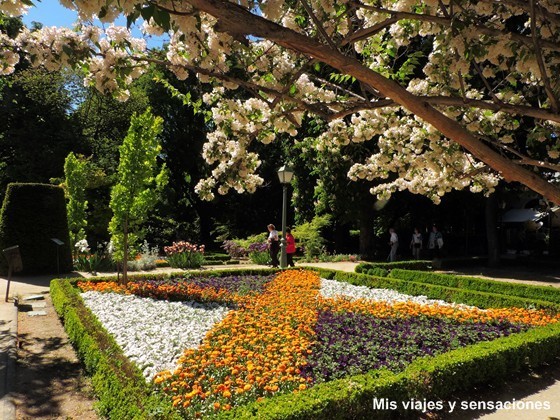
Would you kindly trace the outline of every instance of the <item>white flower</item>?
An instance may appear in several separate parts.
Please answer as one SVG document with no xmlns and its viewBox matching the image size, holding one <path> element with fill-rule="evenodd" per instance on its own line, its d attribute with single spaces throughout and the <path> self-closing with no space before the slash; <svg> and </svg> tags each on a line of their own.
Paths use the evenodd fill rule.
<svg viewBox="0 0 560 420">
<path fill-rule="evenodd" d="M 196 348 L 210 329 L 227 315 L 229 308 L 216 303 L 201 304 L 196 302 L 172 302 L 121 294 L 90 291 L 81 294 L 85 304 L 97 317 L 109 333 L 113 335 L 123 351 L 142 371 L 147 381 L 151 381 L 155 374 L 164 370 L 174 370 L 183 351 L 188 348 Z"/>
<path fill-rule="evenodd" d="M 91 250 L 90 249 L 89 245 L 86 239 L 82 239 L 75 244 L 75 248 L 81 253 L 87 253 Z"/>
</svg>

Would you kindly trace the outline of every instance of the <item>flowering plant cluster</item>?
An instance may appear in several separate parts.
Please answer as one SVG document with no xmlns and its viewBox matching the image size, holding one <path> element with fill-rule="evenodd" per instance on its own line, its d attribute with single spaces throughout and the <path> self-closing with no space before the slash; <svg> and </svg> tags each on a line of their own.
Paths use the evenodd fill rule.
<svg viewBox="0 0 560 420">
<path fill-rule="evenodd" d="M 264 242 L 254 242 L 249 245 L 247 250 L 248 250 L 249 259 L 255 264 L 264 265 L 268 264 L 270 259 L 268 251 L 269 247 L 268 243 Z"/>
<path fill-rule="evenodd" d="M 232 312 L 207 335 L 202 345 L 197 350 L 187 350 L 181 358 L 179 367 L 173 372 L 164 372 L 155 378 L 155 382 L 161 384 L 163 391 L 170 394 L 174 405 L 188 417 L 228 408 L 280 392 L 296 391 L 306 389 L 310 380 L 300 375 L 300 368 L 306 365 L 314 333 L 312 327 L 316 321 L 315 299 L 320 286 L 319 278 L 312 272 L 286 271 L 273 280 L 261 295 L 248 301 L 237 311 Z"/>
<path fill-rule="evenodd" d="M 114 268 L 114 264 L 112 260 L 112 252 L 113 248 L 111 242 L 105 244 L 99 243 L 95 252 L 91 252 L 87 239 L 82 239 L 75 244 L 75 249 L 76 251 L 74 261 L 75 270 L 88 272 L 94 274 L 100 271 L 109 271 Z"/>
<path fill-rule="evenodd" d="M 205 245 L 200 245 L 192 244 L 189 242 L 181 241 L 179 242 L 175 242 L 170 246 L 164 247 L 168 262 L 171 267 L 184 269 L 193 268 L 199 268 L 202 264 L 204 259 Z"/>
<path fill-rule="evenodd" d="M 184 300 L 232 304 L 228 313 L 208 331 L 200 345 L 187 347 L 179 358 L 177 367 L 154 375 L 154 382 L 185 418 L 193 418 L 208 415 L 280 393 L 299 392 L 318 383 L 383 367 L 398 372 L 416 358 L 439 354 L 467 345 L 524 331 L 532 327 L 560 321 L 560 314 L 555 315 L 541 310 L 516 308 L 482 309 L 470 306 L 427 299 L 422 296 L 411 296 L 385 289 L 372 289 L 321 279 L 313 272 L 289 270 L 272 277 L 242 277 L 174 279 L 131 282 L 125 287 L 110 283 L 78 283 L 83 290 L 109 291 L 167 300 Z"/>
<path fill-rule="evenodd" d="M 128 260 L 128 271 L 147 271 L 154 270 L 157 266 L 156 262 L 158 258 L 159 251 L 157 247 L 150 247 L 147 241 L 144 241 L 139 251 L 136 255 L 134 260 Z"/>
<path fill-rule="evenodd" d="M 237 242 L 233 240 L 227 240 L 222 243 L 221 247 L 227 252 L 230 257 L 235 258 L 241 258 L 245 257 L 249 254 L 248 253 L 247 249 L 242 246 Z"/>
</svg>

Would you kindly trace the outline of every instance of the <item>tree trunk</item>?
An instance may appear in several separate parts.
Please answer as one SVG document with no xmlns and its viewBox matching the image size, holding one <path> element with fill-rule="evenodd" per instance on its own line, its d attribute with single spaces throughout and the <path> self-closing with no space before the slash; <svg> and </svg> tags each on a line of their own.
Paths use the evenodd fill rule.
<svg viewBox="0 0 560 420">
<path fill-rule="evenodd" d="M 498 198 L 495 192 L 486 199 L 485 206 L 486 231 L 488 250 L 488 266 L 497 266 L 500 262 L 499 253 L 500 255 L 497 225 L 498 203 Z"/>
<path fill-rule="evenodd" d="M 363 259 L 369 260 L 373 259 L 373 237 L 374 215 L 375 213 L 372 207 L 362 203 L 359 213 L 359 244 L 360 258 Z M 365 200 L 366 204 L 369 200 Z"/>
<path fill-rule="evenodd" d="M 199 219 L 199 233 L 201 244 L 209 245 L 211 242 L 211 234 L 212 224 L 211 213 L 209 203 L 203 202 L 199 200 L 196 204 L 196 211 L 198 215 Z"/>
<path fill-rule="evenodd" d="M 235 38 L 251 35 L 269 40 L 294 51 L 319 60 L 335 68 L 344 74 L 353 76 L 358 80 L 376 89 L 384 96 L 391 99 L 436 128 L 446 137 L 462 146 L 474 156 L 495 170 L 508 182 L 518 181 L 556 204 L 560 205 L 560 188 L 510 160 L 486 145 L 457 122 L 431 106 L 424 98 L 415 96 L 397 83 L 366 67 L 357 59 L 346 56 L 328 45 L 267 20 L 230 1 L 222 0 L 189 0 L 190 5 L 217 18 L 216 30 L 228 33 Z"/>
<path fill-rule="evenodd" d="M 125 218 L 123 229 L 123 274 L 122 285 L 126 285 L 128 281 L 127 273 L 128 253 L 128 220 L 129 219 Z"/>
</svg>

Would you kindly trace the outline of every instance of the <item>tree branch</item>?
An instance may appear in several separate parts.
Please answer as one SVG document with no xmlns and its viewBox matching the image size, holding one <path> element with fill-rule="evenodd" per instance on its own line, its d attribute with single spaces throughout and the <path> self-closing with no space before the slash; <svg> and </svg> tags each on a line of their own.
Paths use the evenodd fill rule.
<svg viewBox="0 0 560 420">
<path fill-rule="evenodd" d="M 548 120 L 560 123 L 560 114 L 551 112 L 544 110 L 522 105 L 511 105 L 503 102 L 497 103 L 474 99 L 457 97 L 439 96 L 431 96 L 423 97 L 417 96 L 418 100 L 422 100 L 431 105 L 436 106 L 448 106 L 462 108 L 467 107 L 491 110 L 497 112 L 501 111 L 513 115 L 527 116 L 542 120 Z M 365 110 L 398 105 L 395 101 L 388 99 L 385 99 L 353 106 L 352 107 L 338 112 L 330 116 L 330 119 L 343 117 L 360 111 Z"/>
<path fill-rule="evenodd" d="M 209 70 L 190 65 L 183 64 L 180 67 L 184 68 L 194 73 L 198 73 L 206 76 L 211 77 L 227 82 L 237 84 L 250 92 L 256 97 L 262 97 L 262 93 L 272 96 L 276 98 L 279 97 L 287 102 L 290 102 L 298 105 L 302 110 L 306 110 L 319 116 L 325 119 L 328 119 L 330 112 L 323 104 L 310 104 L 297 98 L 280 91 L 243 80 L 221 73 L 214 72 Z M 143 57 L 136 60 L 140 61 L 144 61 L 170 67 L 176 67 L 161 59 Z M 275 102 L 268 104 L 273 107 Z"/>
<path fill-rule="evenodd" d="M 512 40 L 523 44 L 532 49 L 534 47 L 532 38 L 523 35 L 511 32 L 505 30 L 493 29 L 486 26 L 477 24 L 473 25 L 467 25 L 467 23 L 455 18 L 452 19 L 444 17 L 409 12 L 395 11 L 379 7 L 367 5 L 354 0 L 354 2 L 358 7 L 384 14 L 387 14 L 398 20 L 406 19 L 424 21 L 430 22 L 449 27 L 453 24 L 462 24 L 475 29 L 480 33 L 495 37 L 508 37 Z M 353 42 L 367 38 L 373 33 L 378 32 L 377 25 L 372 26 L 374 27 L 362 29 L 360 37 L 353 37 Z M 541 47 L 554 51 L 560 51 L 560 45 L 556 42 L 541 39 L 540 42 Z"/>
<path fill-rule="evenodd" d="M 540 41 L 537 35 L 536 18 L 535 20 L 536 15 L 535 8 L 536 10 L 535 0 L 530 0 L 531 18 L 531 34 L 533 41 L 535 49 L 535 55 L 539 68 L 545 91 L 550 102 L 550 105 L 553 111 L 558 112 L 559 107 L 558 100 L 555 95 L 551 87 L 544 62 L 540 45 Z"/>
<path fill-rule="evenodd" d="M 347 37 L 341 42 L 341 46 L 353 43 L 369 37 L 379 32 L 395 23 L 399 20 L 397 17 L 392 17 L 387 19 L 382 22 L 380 22 L 369 28 L 364 28 L 356 31 Z"/>
<path fill-rule="evenodd" d="M 335 50 L 337 50 L 336 46 L 330 37 L 326 32 L 321 23 L 317 18 L 312 9 L 309 5 L 306 0 L 299 0 L 303 7 L 314 23 L 318 31 L 329 45 L 329 46 Z"/>
<path fill-rule="evenodd" d="M 531 13 L 526 0 L 478 0 L 479 2 L 484 3 L 497 4 L 502 5 L 506 7 L 514 6 L 523 10 L 528 14 Z M 548 21 L 560 25 L 560 14 L 553 13 L 544 8 L 537 8 L 537 15 L 544 21 Z"/>
<path fill-rule="evenodd" d="M 520 159 L 512 162 L 520 165 L 524 165 L 544 168 L 558 172 L 560 172 L 560 165 L 556 165 L 545 161 L 534 159 L 510 147 L 505 144 L 491 138 L 484 136 L 480 136 L 481 139 L 498 147 L 518 157 Z"/>
</svg>

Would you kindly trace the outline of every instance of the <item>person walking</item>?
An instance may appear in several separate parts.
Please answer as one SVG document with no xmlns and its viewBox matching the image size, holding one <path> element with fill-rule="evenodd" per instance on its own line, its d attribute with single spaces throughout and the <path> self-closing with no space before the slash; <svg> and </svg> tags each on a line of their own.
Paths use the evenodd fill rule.
<svg viewBox="0 0 560 420">
<path fill-rule="evenodd" d="M 273 268 L 278 268 L 279 264 L 278 258 L 278 254 L 280 246 L 278 232 L 273 224 L 269 224 L 267 227 L 269 232 L 269 235 L 267 241 L 269 245 L 269 252 L 271 260 L 271 264 Z"/>
<path fill-rule="evenodd" d="M 423 247 L 423 240 L 422 235 L 417 227 L 416 229 L 415 227 L 412 237 L 411 241 L 410 246 L 412 250 L 413 259 L 418 260 L 420 260 L 421 251 Z"/>
<path fill-rule="evenodd" d="M 433 225 L 432 230 L 429 237 L 428 246 L 432 258 L 437 258 L 441 257 L 443 245 L 444 245 L 442 233 L 438 229 L 436 225 Z"/>
<path fill-rule="evenodd" d="M 287 262 L 288 266 L 293 267 L 295 267 L 294 260 L 293 262 L 293 257 L 296 251 L 295 240 L 294 236 L 292 235 L 291 230 L 290 228 L 287 228 L 285 237 L 286 239 L 286 248 Z"/>
<path fill-rule="evenodd" d="M 390 235 L 390 239 L 389 243 L 390 247 L 390 252 L 388 258 L 388 262 L 392 262 L 396 261 L 398 245 L 398 236 L 393 228 L 390 228 L 389 231 Z"/>
</svg>

